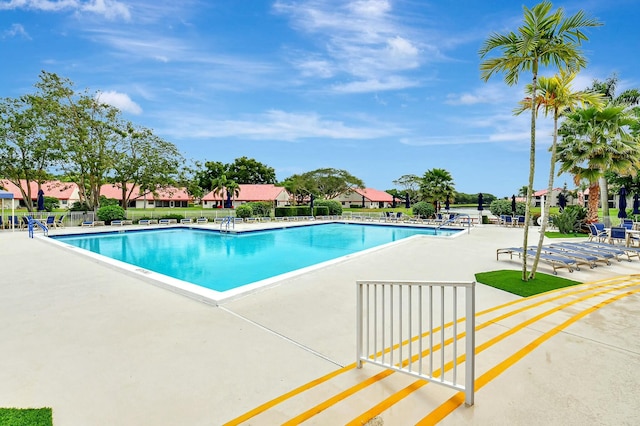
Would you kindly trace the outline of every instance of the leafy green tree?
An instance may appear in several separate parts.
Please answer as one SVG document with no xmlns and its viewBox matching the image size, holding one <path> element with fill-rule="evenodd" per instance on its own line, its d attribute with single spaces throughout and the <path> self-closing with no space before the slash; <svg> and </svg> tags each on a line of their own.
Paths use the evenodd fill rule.
<svg viewBox="0 0 640 426">
<path fill-rule="evenodd" d="M 36 93 L 22 96 L 17 99 L 7 98 L 0 100 L 0 175 L 9 180 L 19 188 L 28 211 L 34 211 L 32 200 L 35 194 L 31 194 L 31 182 L 37 182 L 38 191 L 42 184 L 51 177 L 48 171 L 62 156 L 60 141 L 61 133 L 57 125 L 58 108 L 60 99 L 64 96 L 65 92 L 56 86 L 59 80 L 56 75 L 43 72 L 40 76 L 40 81 L 35 84 Z M 22 185 L 21 180 L 26 181 L 26 185 Z"/>
<path fill-rule="evenodd" d="M 198 181 L 199 187 L 203 189 L 203 192 L 207 192 L 213 190 L 212 183 L 223 175 L 226 175 L 226 167 L 224 163 L 216 161 L 206 161 L 203 166 L 197 162 L 192 170 L 195 177 Z"/>
<path fill-rule="evenodd" d="M 547 193 L 552 195 L 554 182 L 558 133 L 558 124 L 561 114 L 571 110 L 580 105 L 584 107 L 587 103 L 600 108 L 603 96 L 598 93 L 587 91 L 574 91 L 571 86 L 577 74 L 562 69 L 559 74 L 552 77 L 540 76 L 539 81 L 539 92 L 537 102 L 533 102 L 531 97 L 526 98 L 520 103 L 520 107 L 515 110 L 516 115 L 534 107 L 534 103 L 539 108 L 543 109 L 545 115 L 552 114 L 554 124 L 553 139 L 551 147 L 550 166 Z M 536 254 L 532 267 L 532 271 L 536 271 L 545 236 L 546 229 L 550 215 L 550 200 L 545 204 Z M 532 93 L 532 87 L 528 84 L 527 91 Z"/>
<path fill-rule="evenodd" d="M 418 192 L 420 188 L 421 184 L 421 179 L 419 176 L 411 174 L 406 174 L 397 179 L 393 181 L 393 184 L 401 188 L 395 192 L 386 191 L 390 194 L 402 199 L 408 194 L 410 201 L 418 199 Z"/>
<path fill-rule="evenodd" d="M 305 200 L 309 198 L 312 194 L 315 196 L 320 196 L 320 191 L 315 181 L 311 175 L 306 173 L 304 174 L 295 174 L 289 177 L 280 183 L 293 197 L 294 204 L 298 205 L 300 204 L 304 204 Z"/>
<path fill-rule="evenodd" d="M 430 203 L 423 201 L 419 201 L 421 202 L 415 203 L 412 207 L 412 214 L 417 217 L 424 219 L 431 217 L 435 214 L 435 210 L 434 206 Z"/>
<path fill-rule="evenodd" d="M 577 71 L 587 64 L 580 48 L 581 43 L 588 39 L 582 30 L 586 27 L 594 27 L 601 24 L 596 20 L 588 18 L 582 10 L 566 19 L 562 7 L 553 12 L 551 2 L 544 1 L 531 8 L 524 7 L 524 25 L 518 28 L 518 32 L 510 32 L 505 35 L 494 33 L 485 41 L 479 52 L 482 59 L 497 49 L 503 55 L 485 59 L 480 64 L 482 79 L 486 81 L 495 74 L 504 73 L 505 82 L 509 85 L 517 84 L 521 72 L 530 71 L 532 75 L 531 96 L 533 103 L 531 111 L 529 182 L 528 183 L 523 246 L 524 250 L 522 274 L 522 280 L 526 281 L 535 276 L 535 269 L 528 275 L 527 266 L 528 231 L 531 214 L 530 210 L 535 170 L 535 131 L 537 104 L 538 74 L 540 67 L 552 66 Z"/>
<path fill-rule="evenodd" d="M 315 187 L 317 190 L 318 194 L 326 199 L 332 199 L 355 188 L 364 188 L 364 182 L 360 179 L 352 175 L 344 169 L 322 168 L 306 173 L 307 180 L 315 181 Z"/>
<path fill-rule="evenodd" d="M 240 184 L 272 184 L 276 183 L 276 178 L 275 169 L 257 161 L 257 160 L 244 156 L 234 160 L 234 162 L 226 166 L 226 173 L 227 178 L 231 179 Z"/>
<path fill-rule="evenodd" d="M 133 194 L 137 185 L 142 192 L 150 192 L 154 193 L 159 189 L 174 184 L 178 177 L 179 166 L 184 160 L 175 145 L 157 136 L 149 129 L 143 127 L 135 126 L 129 122 L 119 123 L 118 133 L 119 137 L 117 151 L 112 159 L 112 179 L 122 191 L 122 207 L 126 209 L 132 196 L 137 194 Z"/>
<path fill-rule="evenodd" d="M 454 184 L 452 176 L 446 169 L 434 168 L 426 172 L 421 180 L 420 190 L 422 196 L 422 200 L 432 203 L 437 212 L 439 203 L 444 203 L 448 197 L 451 200 L 455 192 Z"/>
</svg>

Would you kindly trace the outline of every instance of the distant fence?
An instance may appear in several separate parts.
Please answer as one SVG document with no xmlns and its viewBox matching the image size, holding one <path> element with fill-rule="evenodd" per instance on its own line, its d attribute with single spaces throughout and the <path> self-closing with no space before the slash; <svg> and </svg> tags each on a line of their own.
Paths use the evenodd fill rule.
<svg viewBox="0 0 640 426">
<path fill-rule="evenodd" d="M 475 282 L 389 281 L 357 281 L 357 363 L 359 368 L 366 362 L 465 392 L 465 403 L 472 406 L 474 402 L 475 350 Z M 458 319 L 458 310 L 465 312 L 465 318 Z M 464 331 L 459 334 L 460 323 L 464 323 Z M 464 362 L 464 370 L 458 368 Z"/>
</svg>

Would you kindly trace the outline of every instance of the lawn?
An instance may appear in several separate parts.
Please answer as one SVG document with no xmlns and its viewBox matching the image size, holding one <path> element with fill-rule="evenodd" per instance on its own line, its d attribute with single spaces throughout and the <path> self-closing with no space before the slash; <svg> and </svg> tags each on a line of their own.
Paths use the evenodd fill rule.
<svg viewBox="0 0 640 426">
<path fill-rule="evenodd" d="M 0 408 L 0 425 L 5 426 L 50 426 L 53 424 L 52 419 L 52 409 L 50 408 L 29 409 L 7 408 Z"/>
<path fill-rule="evenodd" d="M 527 281 L 522 281 L 522 271 L 518 270 L 499 270 L 475 274 L 476 281 L 483 284 L 524 297 L 531 296 L 560 288 L 581 284 L 580 282 L 537 272 L 535 279 Z"/>
</svg>

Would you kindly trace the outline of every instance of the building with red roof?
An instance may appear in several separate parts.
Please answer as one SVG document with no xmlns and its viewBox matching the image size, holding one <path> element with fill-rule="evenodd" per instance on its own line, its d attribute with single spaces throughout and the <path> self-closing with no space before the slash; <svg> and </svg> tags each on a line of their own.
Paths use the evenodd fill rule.
<svg viewBox="0 0 640 426">
<path fill-rule="evenodd" d="M 393 204 L 393 196 L 386 192 L 371 188 L 363 188 L 365 189 L 355 188 L 347 192 L 338 196 L 333 200 L 340 202 L 343 207 L 358 206 L 362 206 L 369 209 L 391 207 Z"/>
<path fill-rule="evenodd" d="M 232 196 L 232 207 L 235 208 L 240 205 L 250 202 L 257 202 L 261 201 L 270 202 L 276 207 L 282 207 L 289 204 L 291 197 L 287 190 L 283 187 L 276 186 L 272 184 L 240 184 L 238 196 Z M 223 206 L 224 197 L 226 197 L 226 189 L 224 194 L 214 194 L 214 190 L 208 193 L 202 198 L 202 208 L 219 208 Z"/>
<path fill-rule="evenodd" d="M 60 208 L 70 208 L 73 203 L 80 201 L 79 189 L 76 183 L 70 182 L 62 182 L 58 180 L 55 180 L 46 182 L 41 185 L 45 197 L 51 197 L 60 200 Z M 21 206 L 25 207 L 24 196 L 20 188 L 10 181 L 5 179 L 0 181 L 0 186 L 4 187 L 6 191 L 13 193 L 15 206 L 17 208 Z M 26 180 L 21 180 L 20 185 L 28 195 L 30 190 L 30 196 L 33 202 L 37 201 L 38 191 L 38 186 L 36 182 L 30 182 L 29 189 Z"/>
<path fill-rule="evenodd" d="M 189 203 L 193 203 L 193 198 L 188 194 L 185 188 L 167 187 L 158 189 L 154 192 L 146 191 L 141 191 L 139 186 L 128 183 L 126 194 L 130 194 L 129 199 L 128 207 L 134 208 L 179 207 L 188 207 Z M 105 184 L 101 186 L 100 195 L 120 201 L 123 199 L 122 188 L 119 184 Z"/>
</svg>

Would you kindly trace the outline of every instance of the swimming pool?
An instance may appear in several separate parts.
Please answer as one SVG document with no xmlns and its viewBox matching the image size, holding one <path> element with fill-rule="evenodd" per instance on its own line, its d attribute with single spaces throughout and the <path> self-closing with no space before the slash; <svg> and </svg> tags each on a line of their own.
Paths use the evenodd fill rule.
<svg viewBox="0 0 640 426">
<path fill-rule="evenodd" d="M 312 266 L 416 235 L 436 235 L 435 228 L 329 223 L 325 224 L 237 233 L 221 233 L 217 231 L 182 227 L 164 229 L 54 236 L 52 238 L 65 244 L 86 250 L 104 257 L 135 266 L 137 271 L 147 275 L 154 273 L 220 293 L 240 288 L 252 283 L 261 282 Z M 463 230 L 438 229 L 437 236 L 449 236 L 457 234 Z"/>
</svg>

